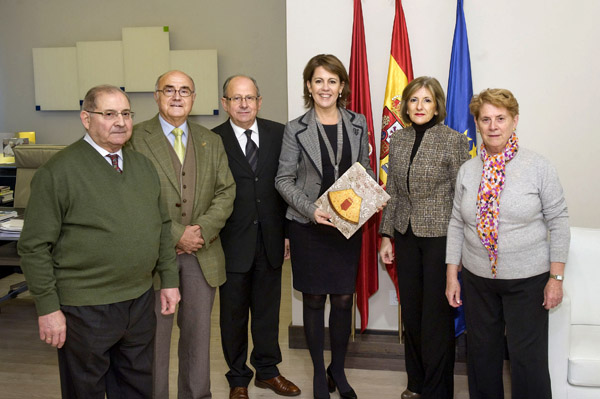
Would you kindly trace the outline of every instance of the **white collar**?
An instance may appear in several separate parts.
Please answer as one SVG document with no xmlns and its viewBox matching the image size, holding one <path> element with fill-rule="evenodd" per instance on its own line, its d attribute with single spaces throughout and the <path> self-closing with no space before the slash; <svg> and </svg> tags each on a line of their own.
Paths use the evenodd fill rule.
<svg viewBox="0 0 600 399">
<path fill-rule="evenodd" d="M 92 139 L 87 131 L 83 139 L 87 142 L 98 152 L 107 160 L 106 155 L 111 154 L 117 154 L 122 161 L 123 158 L 122 152 L 122 148 L 121 148 L 116 152 L 111 152 L 101 147 Z"/>
<path fill-rule="evenodd" d="M 245 131 L 248 130 L 240 127 L 234 124 L 230 117 L 230 119 L 229 120 L 232 128 L 236 137 L 237 137 L 238 141 L 244 136 L 245 138 Z M 252 135 L 255 139 L 255 142 L 258 137 L 258 127 L 256 119 L 255 120 L 253 124 L 250 128 L 251 131 L 252 129 Z"/>
<path fill-rule="evenodd" d="M 182 125 L 178 126 L 174 126 L 169 123 L 159 114 L 158 117 L 164 134 L 167 136 L 172 132 L 174 128 L 178 127 L 179 128 L 183 131 L 183 137 L 187 136 L 188 132 L 188 125 L 186 120 Z"/>
</svg>

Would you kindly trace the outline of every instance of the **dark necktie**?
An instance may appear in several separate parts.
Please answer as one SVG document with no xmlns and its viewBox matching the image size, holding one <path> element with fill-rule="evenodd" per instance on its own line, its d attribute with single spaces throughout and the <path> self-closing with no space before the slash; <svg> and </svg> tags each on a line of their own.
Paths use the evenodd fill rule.
<svg viewBox="0 0 600 399">
<path fill-rule="evenodd" d="M 247 142 L 245 148 L 245 152 L 246 158 L 253 171 L 256 172 L 258 160 L 258 148 L 255 142 L 251 138 L 252 130 L 247 130 L 243 133 L 245 133 L 247 137 Z"/>
<path fill-rule="evenodd" d="M 118 155 L 116 154 L 107 154 L 106 157 L 110 158 L 113 168 L 120 173 L 122 173 L 122 169 L 119 167 L 118 162 Z"/>
</svg>

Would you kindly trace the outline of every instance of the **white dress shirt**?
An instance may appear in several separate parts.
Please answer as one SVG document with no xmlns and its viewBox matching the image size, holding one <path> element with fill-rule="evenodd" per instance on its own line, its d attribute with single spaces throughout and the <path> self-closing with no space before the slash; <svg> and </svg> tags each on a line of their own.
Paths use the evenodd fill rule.
<svg viewBox="0 0 600 399">
<path fill-rule="evenodd" d="M 245 133 L 246 129 L 244 129 L 234 124 L 230 118 L 230 123 L 233 129 L 235 135 L 245 156 L 245 150 L 247 141 L 247 137 Z M 250 129 L 252 131 L 251 138 L 259 149 L 259 139 L 258 128 L 256 119 Z"/>
<path fill-rule="evenodd" d="M 110 152 L 105 149 L 101 147 L 96 143 L 87 132 L 84 137 L 84 140 L 90 144 L 95 150 L 99 152 L 102 157 L 112 166 L 112 160 L 106 156 L 109 154 L 114 154 L 118 155 L 118 164 L 120 169 L 123 170 L 123 158 L 122 149 L 116 152 Z"/>
<path fill-rule="evenodd" d="M 170 124 L 164 120 L 159 113 L 159 119 L 163 132 L 168 140 L 173 147 L 174 145 L 175 135 L 171 132 L 177 127 Z M 180 126 L 176 126 L 179 128 L 183 131 L 182 138 L 182 142 L 185 148 L 187 146 L 188 134 L 188 126 L 186 121 Z"/>
</svg>

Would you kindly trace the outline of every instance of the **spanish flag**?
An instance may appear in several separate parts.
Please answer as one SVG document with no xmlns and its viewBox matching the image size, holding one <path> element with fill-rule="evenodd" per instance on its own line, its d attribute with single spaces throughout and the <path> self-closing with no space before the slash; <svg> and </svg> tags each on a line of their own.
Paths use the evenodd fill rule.
<svg viewBox="0 0 600 399">
<path fill-rule="evenodd" d="M 380 157 L 380 171 L 379 180 L 382 187 L 386 188 L 389 156 L 389 144 L 392 134 L 396 131 L 404 127 L 399 115 L 401 98 L 403 90 L 409 82 L 413 80 L 412 62 L 411 57 L 409 40 L 406 27 L 406 23 L 402 7 L 401 0 L 396 0 L 396 10 L 393 28 L 391 50 L 385 94 L 382 125 Z"/>
<path fill-rule="evenodd" d="M 402 7 L 401 0 L 396 0 L 396 9 L 392 35 L 391 51 L 385 95 L 382 122 L 379 181 L 380 184 L 385 190 L 387 181 L 389 156 L 389 145 L 392 134 L 396 131 L 404 127 L 399 116 L 400 112 L 400 104 L 403 90 L 409 82 L 413 80 L 413 74 L 409 40 L 407 32 L 406 23 Z M 388 272 L 395 285 L 398 295 L 398 288 L 396 271 L 394 263 L 386 266 Z"/>
</svg>

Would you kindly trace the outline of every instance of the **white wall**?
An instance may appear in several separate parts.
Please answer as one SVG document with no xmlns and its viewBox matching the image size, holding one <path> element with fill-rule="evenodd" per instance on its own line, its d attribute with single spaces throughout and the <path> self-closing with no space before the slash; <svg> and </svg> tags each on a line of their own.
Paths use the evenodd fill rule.
<svg viewBox="0 0 600 399">
<path fill-rule="evenodd" d="M 558 170 L 568 203 L 572 226 L 600 227 L 600 210 L 596 204 L 600 201 L 598 167 L 595 155 L 600 147 L 600 139 L 595 118 L 600 109 L 600 55 L 597 50 L 600 30 L 596 20 L 600 13 L 600 2 L 593 0 L 576 0 L 569 2 L 553 0 L 465 0 L 465 11 L 471 56 L 474 93 L 489 87 L 502 87 L 512 90 L 520 104 L 520 121 L 517 133 L 521 144 L 542 154 L 551 160 Z M 349 66 L 353 12 L 353 0 L 287 0 L 288 115 L 291 120 L 304 112 L 302 100 L 302 71 L 308 59 L 319 53 L 333 53 Z M 446 88 L 456 12 L 456 0 L 404 0 L 403 5 L 408 28 L 415 77 L 425 75 L 435 76 Z M 395 5 L 395 0 L 362 0 L 370 77 L 374 127 L 377 135 L 381 127 L 381 112 L 386 81 Z M 380 290 L 370 300 L 370 317 L 368 329 L 397 329 L 397 308 L 389 305 L 389 292 L 393 287 L 384 268 L 380 266 Z M 300 296 L 295 292 L 293 304 L 293 324 L 302 325 Z"/>
</svg>

